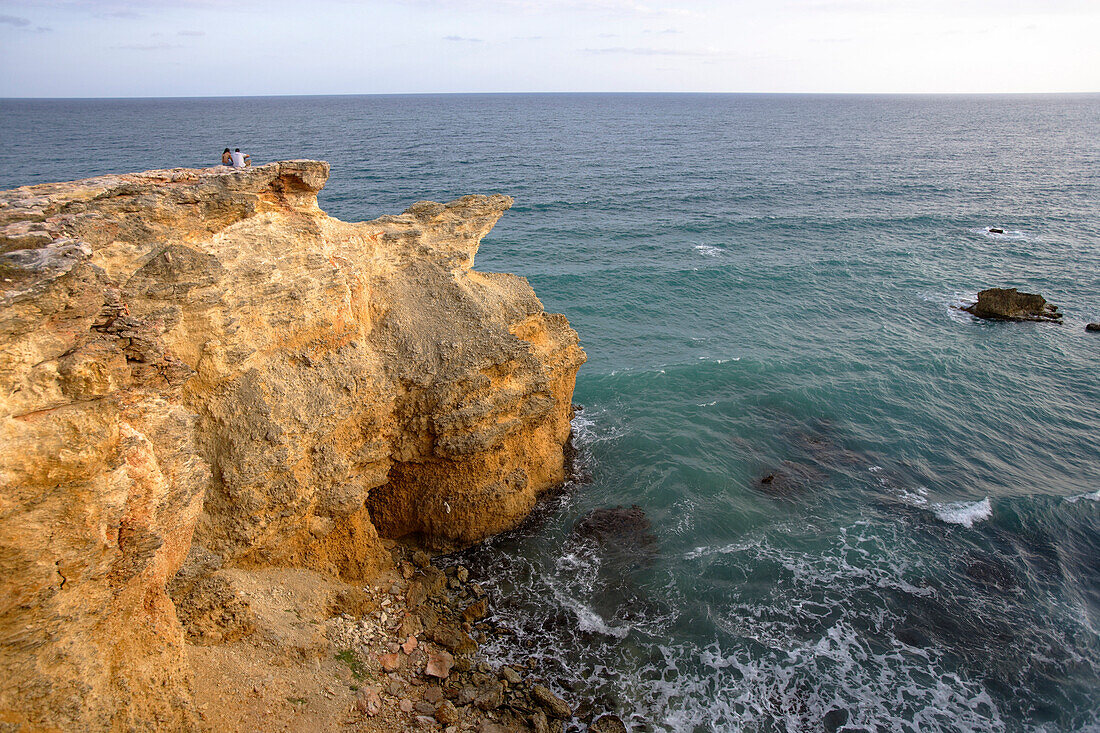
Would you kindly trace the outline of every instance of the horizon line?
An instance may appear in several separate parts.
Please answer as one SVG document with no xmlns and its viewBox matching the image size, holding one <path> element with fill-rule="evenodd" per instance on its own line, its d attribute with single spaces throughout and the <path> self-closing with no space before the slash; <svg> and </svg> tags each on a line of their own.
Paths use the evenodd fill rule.
<svg viewBox="0 0 1100 733">
<path fill-rule="evenodd" d="M 142 100 L 251 99 L 294 97 L 392 97 L 437 96 L 578 95 L 663 95 L 726 96 L 898 96 L 918 97 L 923 96 L 982 96 L 997 97 L 1020 96 L 1079 96 L 1100 95 L 1100 91 L 1019 91 L 997 92 L 979 91 L 857 92 L 811 91 L 678 91 L 460 91 L 438 92 L 360 92 L 314 93 L 226 94 L 193 95 L 55 96 L 0 96 L 2 101 L 85 101 Z"/>
</svg>

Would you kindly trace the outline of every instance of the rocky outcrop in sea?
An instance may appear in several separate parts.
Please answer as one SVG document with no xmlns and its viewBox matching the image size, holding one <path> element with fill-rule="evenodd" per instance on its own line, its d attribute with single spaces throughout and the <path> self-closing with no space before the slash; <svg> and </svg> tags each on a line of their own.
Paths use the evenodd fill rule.
<svg viewBox="0 0 1100 733">
<path fill-rule="evenodd" d="M 1020 292 L 1015 288 L 990 288 L 979 292 L 977 302 L 961 309 L 981 318 L 996 320 L 1021 321 L 1038 321 L 1061 322 L 1063 316 L 1056 305 L 1048 303 L 1044 297 L 1038 294 Z"/>
<path fill-rule="evenodd" d="M 5 723 L 67 730 L 194 729 L 210 722 L 192 702 L 192 662 L 214 679 L 212 648 L 262 636 L 264 641 L 219 660 L 225 665 L 270 652 L 305 629 L 287 627 L 286 613 L 349 616 L 365 607 L 348 591 L 393 573 L 396 537 L 436 551 L 464 546 L 520 523 L 539 494 L 564 479 L 574 376 L 586 358 L 564 316 L 547 313 L 524 278 L 472 270 L 479 243 L 512 202 L 507 196 L 468 196 L 446 204 L 419 202 L 402 214 L 360 223 L 336 221 L 316 206 L 329 166 L 316 161 L 287 161 L 249 169 L 163 170 L 0 191 L 0 406 L 2 511 L 0 515 L 0 709 Z M 305 643 L 291 655 L 293 664 L 328 654 Z"/>
</svg>

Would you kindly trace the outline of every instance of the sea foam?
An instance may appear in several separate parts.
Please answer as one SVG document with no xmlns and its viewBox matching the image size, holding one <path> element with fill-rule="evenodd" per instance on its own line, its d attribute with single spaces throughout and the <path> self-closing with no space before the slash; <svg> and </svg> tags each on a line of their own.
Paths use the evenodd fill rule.
<svg viewBox="0 0 1100 733">
<path fill-rule="evenodd" d="M 988 519 L 992 516 L 992 509 L 989 496 L 980 501 L 974 502 L 956 502 L 935 505 L 935 516 L 945 522 L 964 526 L 968 528 L 972 527 L 975 523 Z"/>
<path fill-rule="evenodd" d="M 723 249 L 712 245 L 700 244 L 695 244 L 694 249 L 704 256 L 713 257 L 718 257 L 723 253 Z"/>
</svg>

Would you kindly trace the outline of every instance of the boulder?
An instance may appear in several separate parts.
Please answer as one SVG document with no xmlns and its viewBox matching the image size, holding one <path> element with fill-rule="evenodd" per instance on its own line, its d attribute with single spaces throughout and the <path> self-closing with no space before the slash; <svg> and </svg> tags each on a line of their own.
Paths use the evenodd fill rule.
<svg viewBox="0 0 1100 733">
<path fill-rule="evenodd" d="M 459 722 L 460 715 L 454 704 L 444 699 L 435 710 L 435 716 L 436 720 L 445 725 L 452 725 Z"/>
<path fill-rule="evenodd" d="M 1093 332 L 1100 332 L 1100 322 L 1095 323 L 1089 323 L 1085 326 L 1086 331 Z"/>
<path fill-rule="evenodd" d="M 478 687 L 478 694 L 474 701 L 474 705 L 479 708 L 486 711 L 495 709 L 503 705 L 504 699 L 503 695 L 504 691 L 503 685 L 498 680 L 491 680 Z"/>
<path fill-rule="evenodd" d="M 961 308 L 979 318 L 997 320 L 1022 321 L 1040 321 L 1061 322 L 1062 314 L 1058 312 L 1058 307 L 1047 302 L 1042 295 L 1020 292 L 1015 288 L 991 288 L 979 292 L 977 303 Z"/>
<path fill-rule="evenodd" d="M 432 629 L 429 635 L 432 641 L 458 655 L 466 655 L 473 654 L 477 649 L 477 643 L 466 633 L 460 630 L 446 625 L 441 624 Z"/>
<path fill-rule="evenodd" d="M 466 607 L 462 613 L 463 620 L 467 622 L 474 622 L 485 618 L 488 614 L 488 598 L 482 598 Z"/>
<path fill-rule="evenodd" d="M 560 719 L 565 720 L 572 716 L 572 708 L 563 700 L 552 692 L 549 688 L 544 685 L 534 685 L 532 689 L 532 697 L 546 712 L 549 716 Z"/>
<path fill-rule="evenodd" d="M 449 653 L 445 651 L 438 652 L 429 654 L 425 671 L 427 675 L 442 679 L 446 679 L 449 675 L 454 662 L 454 657 Z"/>
<path fill-rule="evenodd" d="M 627 733 L 627 728 L 621 719 L 617 716 L 610 714 L 605 714 L 597 718 L 588 728 L 589 733 Z"/>
</svg>

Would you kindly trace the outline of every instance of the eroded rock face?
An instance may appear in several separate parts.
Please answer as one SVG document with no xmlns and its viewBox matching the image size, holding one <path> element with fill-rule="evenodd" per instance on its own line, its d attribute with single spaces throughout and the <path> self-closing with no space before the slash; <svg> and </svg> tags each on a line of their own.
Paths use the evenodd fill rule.
<svg viewBox="0 0 1100 733">
<path fill-rule="evenodd" d="M 220 567 L 303 566 L 355 580 L 367 578 L 386 560 L 378 537 L 416 534 L 432 546 L 465 545 L 519 523 L 541 492 L 564 478 L 563 444 L 568 440 L 573 383 L 584 356 L 565 317 L 546 313 L 525 279 L 470 270 L 481 240 L 512 202 L 507 196 L 469 196 L 447 204 L 419 202 L 400 215 L 357 224 L 330 219 L 315 204 L 329 167 L 316 161 L 291 161 L 236 171 L 222 169 L 155 171 L 0 192 L 0 429 L 4 448 L 0 459 L 0 718 L 6 722 L 93 729 L 144 727 L 185 729 L 191 725 L 180 623 L 165 589 L 194 544 Z"/>
<path fill-rule="evenodd" d="M 1016 321 L 1048 321 L 1061 322 L 1062 314 L 1058 312 L 1058 307 L 1047 302 L 1041 295 L 1018 292 L 1016 288 L 991 288 L 979 292 L 977 302 L 962 309 L 980 318 Z"/>
</svg>

